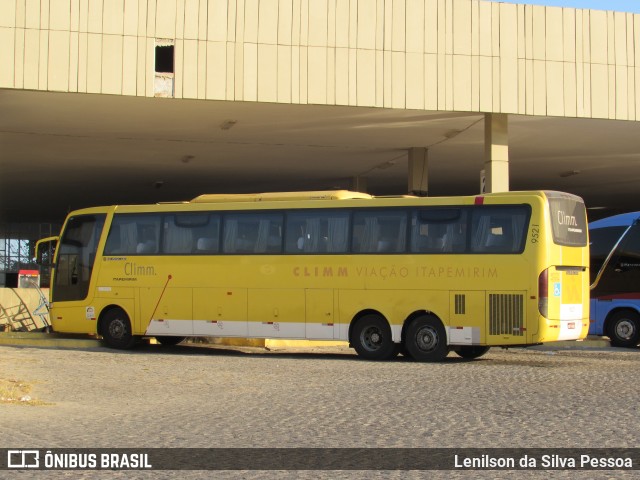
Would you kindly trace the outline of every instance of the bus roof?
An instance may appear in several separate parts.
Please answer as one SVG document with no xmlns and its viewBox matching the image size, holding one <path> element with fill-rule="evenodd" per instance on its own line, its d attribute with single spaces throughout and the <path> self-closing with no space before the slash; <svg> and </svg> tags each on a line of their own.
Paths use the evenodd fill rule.
<svg viewBox="0 0 640 480">
<path fill-rule="evenodd" d="M 621 226 L 628 226 L 632 224 L 637 220 L 640 219 L 640 212 L 631 212 L 629 213 L 616 215 L 602 219 L 589 223 L 589 228 L 592 229 Z"/>
<path fill-rule="evenodd" d="M 457 205 L 468 205 L 481 204 L 488 200 L 503 200 L 520 197 L 519 201 L 523 201 L 522 197 L 537 197 L 556 198 L 561 197 L 576 201 L 583 202 L 581 198 L 572 194 L 553 191 L 512 191 L 450 197 L 419 197 L 410 195 L 376 196 L 364 193 L 345 190 L 330 190 L 326 191 L 274 192 L 239 194 L 204 194 L 187 201 L 161 202 L 150 204 L 129 205 L 125 204 L 84 208 L 70 212 L 69 216 L 84 214 L 101 214 L 116 211 L 130 213 L 136 213 L 159 210 L 166 207 L 168 211 L 179 211 L 191 205 L 197 210 L 212 208 L 206 205 L 219 205 L 222 210 L 237 208 L 245 209 L 239 205 L 244 204 L 249 208 L 250 203 L 263 204 L 265 209 L 273 207 L 279 202 L 283 202 L 284 208 L 301 207 L 306 202 L 324 201 L 330 203 L 332 207 L 338 207 L 340 202 L 355 201 L 364 206 L 371 201 L 376 201 L 388 206 L 400 206 L 393 201 L 407 201 L 407 205 L 448 205 L 453 201 Z M 314 205 L 321 206 L 323 202 L 319 202 Z M 338 200 L 338 203 L 332 203 L 331 200 Z M 262 206 L 256 206 L 259 210 Z"/>
<path fill-rule="evenodd" d="M 370 199 L 375 197 L 369 194 L 344 190 L 337 190 L 333 191 L 319 191 L 285 192 L 273 192 L 249 194 L 204 194 L 193 199 L 188 203 L 215 203 L 238 202 L 282 201 L 309 200 L 334 200 L 357 199 Z"/>
<path fill-rule="evenodd" d="M 272 192 L 244 194 L 204 194 L 194 198 L 187 202 L 166 202 L 169 203 L 224 203 L 278 201 L 328 200 L 379 199 L 392 199 L 407 198 L 416 199 L 421 198 L 411 195 L 401 195 L 375 196 L 364 193 L 346 190 L 330 190 L 324 191 Z M 568 193 L 552 191 L 509 191 L 507 192 L 485 193 L 466 197 L 468 198 L 516 196 L 519 195 L 535 195 L 539 196 L 544 194 L 548 197 L 565 197 L 583 201 L 580 197 Z M 446 199 L 452 197 L 423 197 L 426 198 L 439 198 Z"/>
</svg>

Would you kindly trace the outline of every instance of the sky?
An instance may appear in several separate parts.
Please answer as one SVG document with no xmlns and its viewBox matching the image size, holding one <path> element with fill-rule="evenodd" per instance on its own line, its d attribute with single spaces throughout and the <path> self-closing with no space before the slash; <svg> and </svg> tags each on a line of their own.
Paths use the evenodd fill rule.
<svg viewBox="0 0 640 480">
<path fill-rule="evenodd" d="M 640 14 L 640 0 L 499 0 L 509 3 L 522 3 L 539 5 L 584 8 L 600 10 L 611 10 L 636 13 Z M 493 2 L 498 0 L 489 0 Z"/>
</svg>

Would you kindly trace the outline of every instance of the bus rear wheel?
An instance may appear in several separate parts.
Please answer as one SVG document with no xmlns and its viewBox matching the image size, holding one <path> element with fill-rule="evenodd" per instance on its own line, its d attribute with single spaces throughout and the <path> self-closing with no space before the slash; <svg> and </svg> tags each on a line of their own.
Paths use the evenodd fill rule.
<svg viewBox="0 0 640 480">
<path fill-rule="evenodd" d="M 637 313 L 630 310 L 625 310 L 614 313 L 608 323 L 608 335 L 613 346 L 629 348 L 636 347 L 640 341 L 640 317 Z"/>
<path fill-rule="evenodd" d="M 407 328 L 404 341 L 406 350 L 415 361 L 424 362 L 437 362 L 443 360 L 448 354 L 448 349 L 445 329 L 440 320 L 431 315 L 423 315 L 413 320 Z"/>
<path fill-rule="evenodd" d="M 105 343 L 110 347 L 120 349 L 130 349 L 137 343 L 137 339 L 132 333 L 131 324 L 128 316 L 121 308 L 117 308 L 109 310 L 105 313 L 102 319 L 101 334 Z"/>
<path fill-rule="evenodd" d="M 490 349 L 490 347 L 482 346 L 463 346 L 454 351 L 459 356 L 466 359 L 473 359 L 478 358 L 486 354 Z"/>
<path fill-rule="evenodd" d="M 178 344 L 183 341 L 186 337 L 182 336 L 157 336 L 156 339 L 162 346 L 174 346 Z"/>
<path fill-rule="evenodd" d="M 385 318 L 380 315 L 374 314 L 369 314 L 358 319 L 353 329 L 351 343 L 360 357 L 370 360 L 386 360 L 395 357 L 399 352 L 392 339 L 392 335 L 390 327 Z"/>
</svg>

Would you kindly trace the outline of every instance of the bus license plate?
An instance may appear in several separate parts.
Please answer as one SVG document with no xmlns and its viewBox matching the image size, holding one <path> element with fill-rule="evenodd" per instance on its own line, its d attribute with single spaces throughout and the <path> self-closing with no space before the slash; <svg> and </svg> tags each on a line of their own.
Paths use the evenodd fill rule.
<svg viewBox="0 0 640 480">
<path fill-rule="evenodd" d="M 569 323 L 568 324 L 568 329 L 575 329 L 575 322 L 571 322 Z"/>
</svg>

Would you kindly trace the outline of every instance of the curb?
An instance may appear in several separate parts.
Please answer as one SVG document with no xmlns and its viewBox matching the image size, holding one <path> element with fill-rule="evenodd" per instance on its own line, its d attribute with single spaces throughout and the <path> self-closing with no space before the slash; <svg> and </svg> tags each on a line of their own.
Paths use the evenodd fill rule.
<svg viewBox="0 0 640 480">
<path fill-rule="evenodd" d="M 585 340 L 549 342 L 539 345 L 532 346 L 527 348 L 539 350 L 576 350 L 597 349 L 612 348 L 609 339 L 605 337 L 593 336 L 588 336 Z"/>
<path fill-rule="evenodd" d="M 33 332 L 0 332 L 0 345 L 13 346 L 26 346 L 74 348 L 94 348 L 102 346 L 101 342 L 97 339 L 86 335 L 65 335 L 53 333 Z"/>
</svg>

